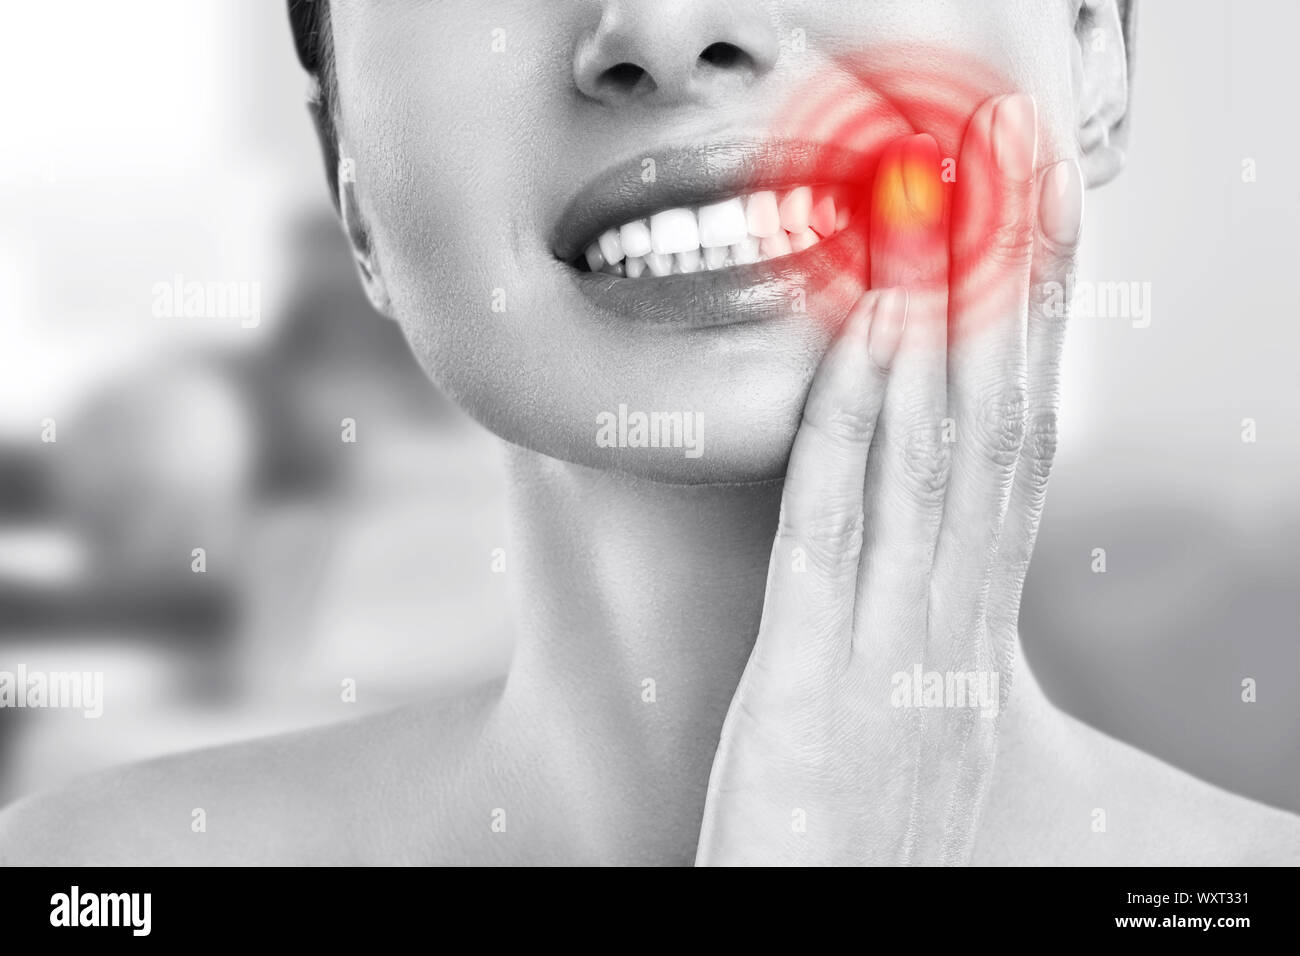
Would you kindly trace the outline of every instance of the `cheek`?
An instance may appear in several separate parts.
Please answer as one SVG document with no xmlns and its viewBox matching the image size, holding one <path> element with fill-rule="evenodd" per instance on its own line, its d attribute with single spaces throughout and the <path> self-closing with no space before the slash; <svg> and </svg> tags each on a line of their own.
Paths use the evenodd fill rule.
<svg viewBox="0 0 1300 956">
<path fill-rule="evenodd" d="M 588 409 L 577 407 L 576 398 L 589 392 L 586 376 L 602 365 L 594 341 L 574 333 L 548 291 L 567 278 L 561 265 L 536 243 L 524 239 L 531 211 L 508 171 L 509 149 L 488 150 L 471 169 L 464 152 L 448 149 L 446 142 L 424 137 L 417 143 L 408 137 L 404 144 L 423 159 L 406 165 L 410 178 L 390 178 L 377 183 L 374 196 L 375 242 L 394 312 L 414 353 L 436 386 L 474 418 L 504 438 L 541 450 L 559 453 L 564 439 L 563 422 L 589 418 Z"/>
<path fill-rule="evenodd" d="M 444 11 L 440 4 L 383 35 L 382 69 L 359 69 L 347 87 L 355 94 L 344 105 L 364 211 L 393 308 L 416 354 L 439 386 L 464 403 L 496 401 L 524 387 L 522 375 L 534 360 L 530 338 L 546 333 L 547 301 L 539 289 L 538 270 L 558 267 L 539 243 L 546 193 L 557 186 L 544 172 L 556 153 L 558 85 L 567 75 L 562 64 L 537 59 L 556 56 L 563 44 L 540 32 L 558 29 L 546 19 L 537 24 L 501 17 L 502 26 L 489 28 L 480 11 Z"/>
<path fill-rule="evenodd" d="M 895 87 L 898 102 L 910 106 L 915 128 L 934 134 L 945 150 L 956 150 L 965 120 L 984 97 L 1014 90 L 1034 95 L 1043 123 L 1044 143 L 1053 159 L 1063 158 L 1073 146 L 1075 96 L 1071 64 L 1078 58 L 1074 35 L 1074 3 L 1069 0 L 932 0 L 922 3 L 905 0 L 864 4 L 827 0 L 786 15 L 786 30 L 806 30 L 808 46 L 825 53 L 828 61 L 846 62 L 851 72 Z M 909 89 L 914 73 L 921 78 L 921 87 Z M 948 102 L 935 96 L 940 90 L 954 98 Z"/>
<path fill-rule="evenodd" d="M 395 316 L 401 323 L 415 353 L 438 384 L 451 393 L 464 391 L 457 379 L 483 371 L 478 366 L 508 330 L 513 303 L 507 291 L 519 286 L 519 271 L 511 254 L 511 194 L 500 185 L 500 151 L 450 148 L 450 143 L 485 142 L 491 135 L 466 138 L 454 132 L 460 119 L 431 109 L 408 109 L 406 121 L 358 138 L 373 148 L 359 147 L 358 179 L 365 182 L 364 209 L 376 256 Z"/>
</svg>

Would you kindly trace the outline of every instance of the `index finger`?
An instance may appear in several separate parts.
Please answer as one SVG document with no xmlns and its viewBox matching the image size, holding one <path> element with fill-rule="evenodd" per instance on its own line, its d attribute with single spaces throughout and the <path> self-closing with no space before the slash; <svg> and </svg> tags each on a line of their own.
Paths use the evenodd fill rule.
<svg viewBox="0 0 1300 956">
<path fill-rule="evenodd" d="M 820 651 L 810 639 L 819 634 L 831 641 L 846 633 L 852 617 L 863 526 L 862 491 L 867 460 L 889 373 L 907 315 L 907 293 L 896 290 L 870 290 L 859 299 L 823 360 L 813 381 L 790 457 L 770 565 L 762 622 L 755 653 L 765 660 Z"/>
</svg>

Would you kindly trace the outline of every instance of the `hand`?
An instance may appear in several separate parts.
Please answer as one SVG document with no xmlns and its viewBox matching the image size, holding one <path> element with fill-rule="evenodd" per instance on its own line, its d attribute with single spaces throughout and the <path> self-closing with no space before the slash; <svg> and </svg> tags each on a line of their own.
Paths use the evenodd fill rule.
<svg viewBox="0 0 1300 956">
<path fill-rule="evenodd" d="M 847 318 L 816 374 L 791 454 L 758 638 L 726 718 L 713 767 L 696 861 L 705 864 L 958 864 L 969 860 L 996 753 L 996 716 L 1009 691 L 1021 590 L 1039 519 L 1053 450 L 1064 317 L 1039 307 L 1045 282 L 1065 282 L 1078 233 L 1083 194 L 1076 162 L 1057 163 L 1035 179 L 1036 122 L 1032 100 L 1016 95 L 991 99 L 976 111 L 964 137 L 950 206 L 943 195 L 937 144 L 924 133 L 894 143 L 879 160 L 872 200 L 870 286 Z"/>
</svg>

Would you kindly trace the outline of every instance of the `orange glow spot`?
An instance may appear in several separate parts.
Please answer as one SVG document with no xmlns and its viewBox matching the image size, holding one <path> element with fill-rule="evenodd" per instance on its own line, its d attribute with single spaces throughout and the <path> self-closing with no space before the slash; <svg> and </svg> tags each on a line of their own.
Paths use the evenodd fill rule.
<svg viewBox="0 0 1300 956">
<path fill-rule="evenodd" d="M 929 229 L 938 223 L 943 213 L 944 195 L 936 155 L 933 151 L 907 148 L 897 157 L 886 161 L 877 172 L 872 203 L 878 225 L 895 230 Z"/>
</svg>

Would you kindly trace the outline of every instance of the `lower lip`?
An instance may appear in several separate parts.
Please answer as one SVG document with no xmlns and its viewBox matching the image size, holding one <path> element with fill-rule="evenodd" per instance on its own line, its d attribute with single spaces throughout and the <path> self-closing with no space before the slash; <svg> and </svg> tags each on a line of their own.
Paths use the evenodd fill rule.
<svg viewBox="0 0 1300 956">
<path fill-rule="evenodd" d="M 818 316 L 814 298 L 819 291 L 847 276 L 866 276 L 867 255 L 865 227 L 853 221 L 843 230 L 802 252 L 759 263 L 707 272 L 631 279 L 572 270 L 573 280 L 583 295 L 605 313 L 619 320 L 692 329 L 789 319 L 804 309 L 809 317 Z"/>
</svg>

